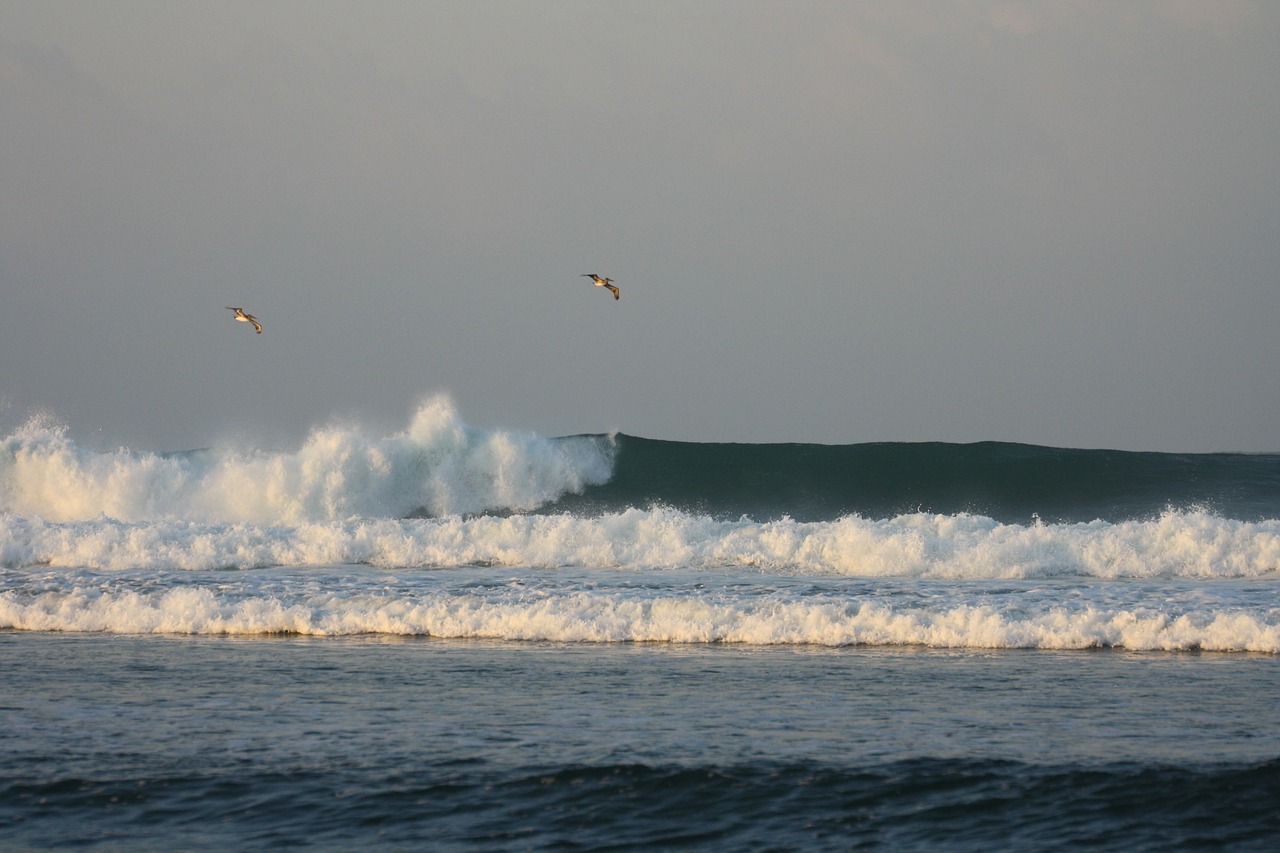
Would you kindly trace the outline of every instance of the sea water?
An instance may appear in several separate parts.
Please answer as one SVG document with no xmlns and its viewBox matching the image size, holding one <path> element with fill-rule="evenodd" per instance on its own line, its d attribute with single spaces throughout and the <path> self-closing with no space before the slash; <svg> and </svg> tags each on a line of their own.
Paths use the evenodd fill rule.
<svg viewBox="0 0 1280 853">
<path fill-rule="evenodd" d="M 383 436 L 349 425 L 320 428 L 295 450 L 220 447 L 177 453 L 82 448 L 63 427 L 33 421 L 0 441 L 0 848 L 13 849 L 549 849 L 1271 849 L 1280 829 L 1280 456 L 1124 453 L 994 444 L 766 445 L 679 444 L 612 434 L 553 438 L 468 427 L 445 397 L 424 403 L 403 432 Z"/>
<path fill-rule="evenodd" d="M 575 644 L 364 636 L 339 639 L 0 633 L 0 653 L 10 665 L 3 717 L 5 775 L 0 818 L 6 849 L 262 849 L 270 847 L 333 849 L 853 849 L 1272 849 L 1280 779 L 1280 674 L 1269 656 L 1109 651 L 1050 652 L 665 644 Z"/>
</svg>

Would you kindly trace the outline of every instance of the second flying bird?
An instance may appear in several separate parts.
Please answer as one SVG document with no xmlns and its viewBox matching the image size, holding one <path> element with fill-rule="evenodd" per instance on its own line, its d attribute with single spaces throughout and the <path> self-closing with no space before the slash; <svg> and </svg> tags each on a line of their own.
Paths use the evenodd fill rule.
<svg viewBox="0 0 1280 853">
<path fill-rule="evenodd" d="M 618 287 L 611 284 L 613 280 L 610 278 L 600 276 L 596 274 L 582 274 L 582 277 L 588 277 L 592 279 L 595 285 L 607 288 L 613 293 L 615 300 L 620 299 L 620 291 Z"/>
</svg>

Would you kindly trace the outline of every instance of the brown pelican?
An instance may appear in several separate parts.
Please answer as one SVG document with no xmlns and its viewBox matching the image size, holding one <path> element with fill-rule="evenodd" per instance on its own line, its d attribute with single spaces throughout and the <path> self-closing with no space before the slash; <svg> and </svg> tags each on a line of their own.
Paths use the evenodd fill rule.
<svg viewBox="0 0 1280 853">
<path fill-rule="evenodd" d="M 592 279 L 595 285 L 607 288 L 613 293 L 615 300 L 620 299 L 620 292 L 619 288 L 611 284 L 614 279 L 608 278 L 603 278 L 596 274 L 582 274 L 582 277 L 588 277 Z"/>
<path fill-rule="evenodd" d="M 256 333 L 261 334 L 263 329 L 262 325 L 254 315 L 246 313 L 240 308 L 235 308 L 227 306 L 228 310 L 234 311 L 236 316 L 233 318 L 238 321 L 250 323 L 254 326 Z"/>
</svg>

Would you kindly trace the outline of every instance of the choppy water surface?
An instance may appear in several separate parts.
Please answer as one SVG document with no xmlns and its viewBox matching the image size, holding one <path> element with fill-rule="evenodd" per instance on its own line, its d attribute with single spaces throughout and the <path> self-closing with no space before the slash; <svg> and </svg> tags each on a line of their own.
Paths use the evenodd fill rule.
<svg viewBox="0 0 1280 853">
<path fill-rule="evenodd" d="M 76 846 L 214 849 L 284 843 L 394 848 L 407 844 L 462 849 L 631 846 L 843 849 L 866 842 L 897 848 L 981 849 L 1013 840 L 1043 849 L 1088 843 L 1116 849 L 1193 848 L 1213 834 L 1239 849 L 1262 849 L 1274 836 L 1280 776 L 1280 673 L 1270 656 L 1168 653 L 836 649 L 339 638 L 217 638 L 28 634 L 0 634 L 7 686 L 0 723 L 0 827 L 16 847 Z"/>
</svg>

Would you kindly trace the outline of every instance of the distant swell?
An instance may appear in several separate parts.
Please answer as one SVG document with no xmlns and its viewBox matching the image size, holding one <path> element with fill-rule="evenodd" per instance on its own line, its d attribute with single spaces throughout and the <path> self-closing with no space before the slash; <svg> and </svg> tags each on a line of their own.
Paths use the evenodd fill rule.
<svg viewBox="0 0 1280 853">
<path fill-rule="evenodd" d="M 123 449 L 105 454 L 80 447 L 63 430 L 34 422 L 0 441 L 0 512 L 54 521 L 110 519 L 133 522 L 170 519 L 191 521 L 290 525 L 364 518 L 526 513 L 587 517 L 620 514 L 628 510 L 666 508 L 715 519 L 830 521 L 852 516 L 879 520 L 912 514 L 974 515 L 1016 523 L 1151 520 L 1169 511 L 1199 512 L 1248 521 L 1280 518 L 1280 454 L 1181 454 L 1062 449 L 1013 444 L 878 443 L 849 445 L 680 443 L 618 434 L 549 438 L 529 433 L 475 429 L 462 422 L 447 396 L 426 400 L 403 432 L 382 436 L 354 426 L 333 425 L 317 429 L 294 451 L 271 451 L 233 445 L 169 455 Z"/>
<path fill-rule="evenodd" d="M 616 467 L 609 480 L 564 497 L 543 511 L 614 512 L 628 508 L 662 505 L 723 518 L 746 516 L 761 520 L 786 516 L 798 520 L 832 520 L 851 514 L 880 519 L 914 512 L 982 515 L 1005 521 L 1028 522 L 1035 516 L 1052 521 L 1122 520 L 1157 517 L 1166 510 L 1206 510 L 1225 517 L 1245 519 L 1280 518 L 1280 454 L 1187 454 L 1065 449 L 992 442 L 969 444 L 929 443 L 873 443 L 835 446 L 806 444 L 705 444 L 659 441 L 618 434 Z"/>
</svg>

